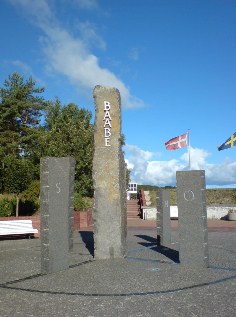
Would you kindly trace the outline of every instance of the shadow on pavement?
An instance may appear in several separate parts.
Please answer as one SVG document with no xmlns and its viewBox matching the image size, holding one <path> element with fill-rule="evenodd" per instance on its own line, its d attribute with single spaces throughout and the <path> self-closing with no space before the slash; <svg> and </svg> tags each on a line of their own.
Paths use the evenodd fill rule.
<svg viewBox="0 0 236 317">
<path fill-rule="evenodd" d="M 15 235 L 6 235 L 0 236 L 0 241 L 9 240 L 16 240 L 31 239 L 36 239 L 36 237 L 32 234 L 33 235 L 21 234 L 17 235 L 17 234 Z"/>
<path fill-rule="evenodd" d="M 85 246 L 91 255 L 94 257 L 94 241 L 93 232 L 89 231 L 81 231 L 79 232 L 83 242 L 85 243 Z"/>
<path fill-rule="evenodd" d="M 157 243 L 157 239 L 150 236 L 144 235 L 134 235 L 137 237 L 147 241 L 148 242 L 139 242 L 137 243 L 152 250 L 161 254 L 165 256 L 171 260 L 176 263 L 180 263 L 179 258 L 179 252 L 171 248 L 164 246 L 158 246 Z"/>
</svg>

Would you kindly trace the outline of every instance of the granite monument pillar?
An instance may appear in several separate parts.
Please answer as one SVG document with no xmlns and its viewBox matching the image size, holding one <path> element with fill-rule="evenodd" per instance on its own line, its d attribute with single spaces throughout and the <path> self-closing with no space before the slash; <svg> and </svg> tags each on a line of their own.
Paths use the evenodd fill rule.
<svg viewBox="0 0 236 317">
<path fill-rule="evenodd" d="M 40 200 L 41 222 L 41 269 L 42 273 L 50 273 L 65 269 L 69 267 L 69 251 L 73 246 L 74 194 L 74 174 L 75 160 L 70 157 L 55 158 L 49 157 L 41 159 L 40 184 Z"/>
<path fill-rule="evenodd" d="M 93 179 L 95 192 L 94 195 L 94 207 L 93 211 L 94 227 L 94 244 L 95 248 L 94 253 L 96 259 L 106 259 L 124 257 L 126 253 L 127 219 L 126 200 L 125 163 L 123 152 L 121 146 L 121 105 L 120 94 L 118 90 L 114 88 L 99 86 L 94 87 L 95 113 L 95 120 L 94 143 L 95 146 L 93 164 Z"/>
<path fill-rule="evenodd" d="M 170 247 L 171 243 L 171 232 L 170 211 L 170 193 L 169 189 L 160 189 L 158 190 L 157 201 L 157 245 L 159 245 L 163 246 Z"/>
<path fill-rule="evenodd" d="M 208 267 L 208 241 L 207 220 L 205 183 L 205 171 L 201 170 L 193 170 L 191 171 L 177 171 L 176 175 L 177 177 L 177 200 L 178 208 L 179 230 L 179 252 L 180 264 L 186 266 L 198 268 Z"/>
</svg>

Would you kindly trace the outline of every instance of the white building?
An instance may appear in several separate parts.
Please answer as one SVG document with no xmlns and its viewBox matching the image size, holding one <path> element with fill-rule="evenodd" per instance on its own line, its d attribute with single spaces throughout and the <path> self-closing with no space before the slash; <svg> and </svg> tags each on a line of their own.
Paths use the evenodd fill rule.
<svg viewBox="0 0 236 317">
<path fill-rule="evenodd" d="M 139 184 L 135 183 L 129 183 L 128 186 L 127 195 L 127 199 L 130 200 L 131 194 L 137 194 L 137 185 Z"/>
</svg>

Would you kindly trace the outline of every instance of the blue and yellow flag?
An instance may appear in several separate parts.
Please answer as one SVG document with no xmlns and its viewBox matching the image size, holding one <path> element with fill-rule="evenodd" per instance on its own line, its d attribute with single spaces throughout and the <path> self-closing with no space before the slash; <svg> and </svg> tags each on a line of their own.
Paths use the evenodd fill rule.
<svg viewBox="0 0 236 317">
<path fill-rule="evenodd" d="M 236 131 L 231 137 L 226 140 L 223 144 L 218 147 L 219 152 L 220 151 L 228 148 L 232 148 L 232 147 L 236 146 Z"/>
</svg>

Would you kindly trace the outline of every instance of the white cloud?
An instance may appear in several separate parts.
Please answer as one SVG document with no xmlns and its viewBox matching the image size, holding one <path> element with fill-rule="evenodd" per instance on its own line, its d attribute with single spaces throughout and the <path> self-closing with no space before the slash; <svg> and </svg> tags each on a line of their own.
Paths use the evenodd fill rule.
<svg viewBox="0 0 236 317">
<path fill-rule="evenodd" d="M 127 163 L 127 167 L 130 171 L 131 170 L 134 168 L 134 164 L 130 162 L 126 159 L 125 160 L 126 165 Z"/>
<path fill-rule="evenodd" d="M 212 184 L 222 184 L 226 185 L 233 184 L 236 182 L 236 162 L 229 162 L 225 161 L 220 164 L 207 164 L 206 175 L 207 179 L 209 179 L 209 183 Z"/>
<path fill-rule="evenodd" d="M 211 155 L 207 151 L 202 149 L 194 148 L 191 147 L 190 150 L 190 159 L 191 169 L 198 170 L 203 169 L 206 165 L 207 164 L 206 159 Z M 186 164 L 189 164 L 189 156 L 188 152 L 187 152 L 183 154 L 180 159 L 186 162 Z"/>
<path fill-rule="evenodd" d="M 34 1 L 28 0 L 11 0 L 9 1 L 15 5 L 20 5 L 31 18 L 34 24 L 38 26 L 42 30 L 44 35 L 42 36 L 41 41 L 43 47 L 43 51 L 45 55 L 45 62 L 49 70 L 65 75 L 80 91 L 87 93 L 88 89 L 91 92 L 96 85 L 100 85 L 112 87 L 116 87 L 120 92 L 123 106 L 129 108 L 135 108 L 143 105 L 143 101 L 131 94 L 128 87 L 113 73 L 109 69 L 103 68 L 99 65 L 99 59 L 89 49 L 90 43 L 88 43 L 88 38 L 84 41 L 84 37 L 78 38 L 75 37 L 60 25 L 55 16 L 48 5 L 49 1 L 43 0 Z M 83 33 L 89 34 L 91 41 L 97 44 L 104 49 L 106 44 L 96 32 L 92 25 L 89 23 L 83 24 Z M 76 1 L 81 5 L 90 5 L 97 3 L 94 1 Z"/>
<path fill-rule="evenodd" d="M 93 44 L 97 46 L 101 49 L 104 50 L 106 49 L 106 45 L 105 41 L 101 38 L 96 30 L 96 28 L 93 24 L 88 21 L 84 22 L 80 22 L 76 25 L 78 25 L 78 28 L 81 34 L 81 38 L 87 47 L 92 47 L 93 45 Z"/>
<path fill-rule="evenodd" d="M 12 5 L 19 6 L 23 9 L 24 12 L 30 14 L 29 16 L 34 22 L 41 23 L 41 24 L 46 23 L 49 19 L 53 19 L 53 15 L 49 6 L 47 0 L 40 0 L 36 1 L 28 0 L 9 0 L 9 1 Z"/>
<path fill-rule="evenodd" d="M 156 154 L 148 151 L 145 151 L 135 146 L 127 145 L 125 149 L 126 155 L 126 160 L 132 171 L 131 176 L 132 181 L 142 184 L 147 184 L 160 186 L 175 185 L 176 183 L 176 171 L 187 170 L 189 165 L 188 154 L 187 152 L 178 159 L 173 159 L 168 161 L 154 160 Z M 233 188 L 236 181 L 236 162 L 226 160 L 219 164 L 210 164 L 207 160 L 211 155 L 205 150 L 191 147 L 191 170 L 205 170 L 206 180 L 207 185 L 216 186 L 232 186 Z"/>
</svg>

